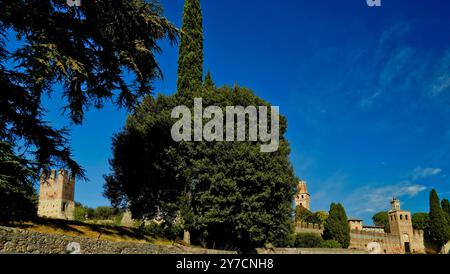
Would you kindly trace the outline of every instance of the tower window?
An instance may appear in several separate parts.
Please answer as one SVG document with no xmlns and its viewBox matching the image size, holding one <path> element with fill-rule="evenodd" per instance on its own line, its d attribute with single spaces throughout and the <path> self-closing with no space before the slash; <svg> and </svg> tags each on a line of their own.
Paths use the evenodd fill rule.
<svg viewBox="0 0 450 274">
<path fill-rule="evenodd" d="M 405 219 L 408 220 L 408 215 L 405 215 Z"/>
<path fill-rule="evenodd" d="M 400 215 L 400 220 L 403 220 L 403 215 Z"/>
<path fill-rule="evenodd" d="M 304 199 L 304 195 L 302 195 L 301 198 Z"/>
</svg>

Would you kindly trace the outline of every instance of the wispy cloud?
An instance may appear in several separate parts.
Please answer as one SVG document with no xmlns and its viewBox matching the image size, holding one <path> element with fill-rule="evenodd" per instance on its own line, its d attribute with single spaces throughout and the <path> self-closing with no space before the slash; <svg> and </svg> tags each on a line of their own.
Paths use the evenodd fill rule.
<svg viewBox="0 0 450 274">
<path fill-rule="evenodd" d="M 390 201 L 394 196 L 399 198 L 406 197 L 411 198 L 417 196 L 421 192 L 427 189 L 425 186 L 408 181 L 404 181 L 397 183 L 388 185 L 378 186 L 375 185 L 362 187 L 354 191 L 348 199 L 349 207 L 350 211 L 354 214 L 374 213 L 379 211 L 386 210 L 389 206 Z"/>
<path fill-rule="evenodd" d="M 412 175 L 412 179 L 415 180 L 416 180 L 428 177 L 435 176 L 441 173 L 443 171 L 439 168 L 426 168 L 418 167 L 416 168 L 415 168 L 413 173 Z"/>
<path fill-rule="evenodd" d="M 450 50 L 448 50 L 444 56 L 441 59 L 438 64 L 434 74 L 434 77 L 430 84 L 430 94 L 433 96 L 438 96 L 442 94 L 450 92 Z"/>
</svg>

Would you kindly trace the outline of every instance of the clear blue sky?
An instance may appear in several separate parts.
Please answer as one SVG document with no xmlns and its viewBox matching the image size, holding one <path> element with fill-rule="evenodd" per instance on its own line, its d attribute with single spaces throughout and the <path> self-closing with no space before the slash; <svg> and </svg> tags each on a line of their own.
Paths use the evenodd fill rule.
<svg viewBox="0 0 450 274">
<path fill-rule="evenodd" d="M 394 196 L 401 198 L 403 208 L 415 211 L 428 211 L 428 196 L 431 188 L 436 188 L 442 197 L 450 197 L 450 45 L 450 1 L 382 0 L 382 8 L 369 8 L 364 0 L 340 1 L 314 0 L 203 0 L 205 51 L 205 71 L 210 70 L 217 85 L 238 83 L 254 90 L 256 94 L 278 106 L 289 123 L 288 137 L 292 148 L 292 161 L 297 176 L 307 181 L 312 200 L 312 210 L 328 210 L 330 202 L 343 202 L 349 216 L 364 218 L 368 223 L 375 212 L 388 209 L 390 199 Z M 111 156 L 111 136 L 123 127 L 127 114 L 109 105 L 104 110 L 90 110 L 82 127 L 72 127 L 72 146 L 75 157 L 87 171 L 90 182 L 79 182 L 76 187 L 76 200 L 90 206 L 110 204 L 102 196 L 103 174 L 109 172 L 108 160 Z M 158 58 L 166 80 L 156 82 L 156 92 L 172 94 L 176 88 L 177 48 L 162 42 L 163 54 Z M 67 120 L 60 116 L 60 94 L 56 93 L 52 99 L 46 101 L 49 120 L 57 126 L 67 125 Z M 166 16 L 180 27 L 183 0 L 162 0 Z"/>
</svg>

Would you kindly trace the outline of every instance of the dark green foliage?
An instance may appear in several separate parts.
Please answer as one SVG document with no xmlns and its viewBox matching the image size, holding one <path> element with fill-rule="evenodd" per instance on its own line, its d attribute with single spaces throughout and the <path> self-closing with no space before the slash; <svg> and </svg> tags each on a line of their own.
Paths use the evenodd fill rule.
<svg viewBox="0 0 450 274">
<path fill-rule="evenodd" d="M 321 247 L 323 243 L 323 239 L 322 238 L 319 234 L 313 233 L 298 233 L 296 236 L 294 247 L 299 248 L 317 248 Z"/>
<path fill-rule="evenodd" d="M 16 156 L 13 152 L 12 146 L 8 143 L 0 141 L 0 223 L 4 223 L 12 221 L 20 221 L 32 219 L 36 216 L 37 210 L 37 199 L 35 191 L 33 187 L 33 182 L 37 179 L 31 168 L 26 160 L 20 157 Z"/>
<path fill-rule="evenodd" d="M 94 218 L 98 220 L 107 220 L 112 219 L 121 212 L 118 209 L 106 206 L 101 206 L 94 209 Z"/>
<path fill-rule="evenodd" d="M 325 240 L 327 241 L 323 241 L 320 247 L 323 248 L 342 248 L 341 244 L 338 241 L 334 240 Z"/>
<path fill-rule="evenodd" d="M 177 240 L 181 240 L 183 236 L 183 228 L 178 224 L 170 222 L 165 222 L 161 223 L 151 222 L 151 223 L 145 226 L 144 229 L 145 232 L 155 237 L 162 237 L 171 240 L 175 241 Z"/>
<path fill-rule="evenodd" d="M 112 220 L 116 225 L 120 225 L 123 215 L 123 211 L 119 209 L 107 206 L 101 206 L 94 209 L 83 205 L 80 203 L 76 203 L 75 206 L 74 217 L 76 221 L 85 222 L 83 221 L 90 220 L 99 221 Z"/>
<path fill-rule="evenodd" d="M 446 213 L 441 209 L 440 204 L 439 198 L 437 192 L 433 189 L 430 194 L 430 223 L 429 236 L 431 241 L 440 247 L 447 243 L 450 239 L 450 229 L 449 224 L 446 217 Z"/>
<path fill-rule="evenodd" d="M 296 209 L 296 213 L 295 218 L 296 222 L 309 223 L 309 222 L 313 215 L 313 213 L 307 209 L 302 206 L 297 206 Z"/>
<path fill-rule="evenodd" d="M 180 46 L 179 51 L 177 89 L 179 94 L 193 93 L 197 93 L 201 92 L 203 80 L 203 23 L 200 0 L 185 0 Z"/>
<path fill-rule="evenodd" d="M 423 230 L 426 234 L 429 230 L 430 226 L 430 215 L 427 213 L 414 213 L 412 216 L 412 222 L 413 228 L 419 230 Z"/>
<path fill-rule="evenodd" d="M 114 159 L 110 160 L 113 173 L 106 177 L 105 194 L 112 201 L 113 205 L 125 207 L 129 206 L 135 218 L 143 217 L 150 219 L 159 216 L 168 221 L 173 220 L 181 212 L 184 228 L 189 229 L 194 239 L 198 239 L 210 246 L 220 247 L 233 246 L 244 249 L 263 246 L 269 242 L 275 245 L 282 245 L 292 232 L 292 201 L 295 194 L 296 181 L 289 160 L 289 146 L 284 137 L 286 130 L 286 120 L 280 116 L 280 149 L 273 153 L 260 153 L 260 142 L 173 142 L 170 132 L 171 128 L 176 119 L 169 118 L 173 107 L 180 105 L 193 106 L 193 100 L 188 97 L 175 95 L 170 97 L 160 95 L 157 99 L 147 98 L 135 114 L 128 119 L 125 130 L 114 137 L 113 150 Z M 225 87 L 203 94 L 203 107 L 214 105 L 224 108 L 233 105 L 250 106 L 268 105 L 247 89 Z"/>
<path fill-rule="evenodd" d="M 377 213 L 372 217 L 372 218 L 374 225 L 379 226 L 383 226 L 385 230 L 386 233 L 389 233 L 390 231 L 389 219 L 389 215 L 388 212 L 384 211 Z"/>
<path fill-rule="evenodd" d="M 296 218 L 295 216 L 296 222 L 324 225 L 328 217 L 328 213 L 321 211 L 320 211 L 313 213 L 305 208 L 301 206 L 297 206 L 296 209 Z"/>
<path fill-rule="evenodd" d="M 323 237 L 326 240 L 335 240 L 340 243 L 343 248 L 347 248 L 350 243 L 350 230 L 346 213 L 344 207 L 340 204 L 332 203 L 330 207 L 329 216 L 326 222 Z"/>
<path fill-rule="evenodd" d="M 449 225 L 450 223 L 450 201 L 447 199 L 443 199 L 441 203 L 442 211 L 443 209 L 444 213 L 446 213 L 447 220 L 449 221 Z"/>
<path fill-rule="evenodd" d="M 39 168 L 49 169 L 54 166 L 68 168 L 79 177 L 85 177 L 82 168 L 73 160 L 67 142 L 67 131 L 54 129 L 42 120 L 45 111 L 42 107 L 41 96 L 53 93 L 55 84 L 63 85 L 63 93 L 56 96 L 65 98 L 67 103 L 64 108 L 70 116 L 72 122 L 76 124 L 82 123 L 85 111 L 90 107 L 102 108 L 104 102 L 112 99 L 119 106 L 133 109 L 143 96 L 151 93 L 151 81 L 162 76 L 154 54 L 161 52 L 156 42 L 165 38 L 175 42 L 177 31 L 174 26 L 161 16 L 162 11 L 156 1 L 147 2 L 143 0 L 93 1 L 84 1 L 81 7 L 69 8 L 65 0 L 30 0 L 26 1 L 0 1 L 0 101 L 0 139 L 9 141 L 15 148 L 19 143 L 36 150 L 26 155 L 32 155 Z M 17 36 L 20 41 L 18 49 L 13 52 L 7 52 L 4 48 L 6 30 Z M 124 79 L 124 70 L 134 77 L 133 83 L 126 83 Z M 5 63 L 13 58 L 17 67 L 10 69 Z"/>
<path fill-rule="evenodd" d="M 211 75 L 212 74 L 208 71 L 207 75 L 205 76 L 205 80 L 203 85 L 205 90 L 208 91 L 212 91 L 216 89 L 216 87 Z"/>
</svg>

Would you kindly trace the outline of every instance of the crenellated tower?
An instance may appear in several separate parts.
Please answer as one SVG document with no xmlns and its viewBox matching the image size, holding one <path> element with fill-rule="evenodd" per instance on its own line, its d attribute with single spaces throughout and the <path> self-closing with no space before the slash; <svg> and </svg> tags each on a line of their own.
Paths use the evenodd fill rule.
<svg viewBox="0 0 450 274">
<path fill-rule="evenodd" d="M 74 211 L 75 207 L 74 196 L 75 178 L 66 171 L 62 170 L 57 171 L 53 170 L 47 175 L 41 174 L 40 185 L 40 191 L 38 212 L 38 216 L 57 219 L 74 220 Z"/>
<path fill-rule="evenodd" d="M 407 211 L 401 209 L 400 201 L 395 197 L 391 202 L 391 209 L 388 214 L 389 214 L 389 220 L 390 230 L 391 234 L 399 237 L 402 249 L 406 253 L 411 253 L 415 252 L 416 248 L 414 245 L 414 232 L 412 224 L 412 217 L 411 212 Z"/>
</svg>

